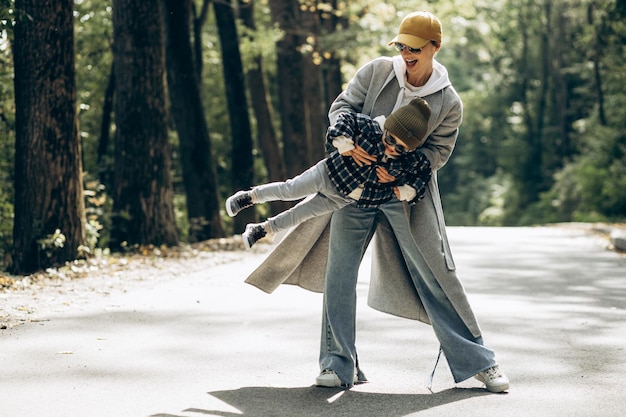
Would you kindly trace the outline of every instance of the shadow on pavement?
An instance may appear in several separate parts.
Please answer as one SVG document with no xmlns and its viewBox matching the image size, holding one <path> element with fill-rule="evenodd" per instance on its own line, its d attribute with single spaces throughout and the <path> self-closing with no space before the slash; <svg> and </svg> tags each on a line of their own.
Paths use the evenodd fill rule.
<svg viewBox="0 0 626 417">
<path fill-rule="evenodd" d="M 463 389 L 455 388 L 431 394 L 398 394 L 361 392 L 348 390 L 319 388 L 313 386 L 304 388 L 248 387 L 232 390 L 209 392 L 208 394 L 224 402 L 238 411 L 207 410 L 192 408 L 184 410 L 185 414 L 190 412 L 208 415 L 226 417 L 244 416 L 253 417 L 264 416 L 283 417 L 329 415 L 336 417 L 358 416 L 363 417 L 398 417 L 451 403 L 489 394 L 484 389 L 478 388 Z M 155 414 L 150 417 L 179 417 L 172 414 Z"/>
</svg>

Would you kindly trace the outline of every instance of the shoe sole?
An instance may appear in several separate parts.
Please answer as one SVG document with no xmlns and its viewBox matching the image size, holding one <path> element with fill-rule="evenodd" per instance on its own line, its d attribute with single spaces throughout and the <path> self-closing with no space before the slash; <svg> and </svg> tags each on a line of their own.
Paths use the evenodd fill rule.
<svg viewBox="0 0 626 417">
<path fill-rule="evenodd" d="M 332 381 L 316 381 L 316 385 L 317 387 L 332 388 L 338 388 L 342 387 L 342 384 L 341 383 L 337 384 Z"/>
<path fill-rule="evenodd" d="M 230 218 L 231 217 L 235 217 L 235 213 L 231 210 L 231 205 L 232 197 L 230 197 L 226 200 L 225 207 L 226 211 Z"/>
<path fill-rule="evenodd" d="M 346 384 L 342 384 L 340 379 L 335 375 L 335 377 L 332 381 L 330 380 L 322 379 L 318 377 L 317 379 L 316 377 L 316 386 L 318 387 L 335 388 L 344 388 L 348 386 Z M 357 380 L 359 378 L 355 375 L 354 379 L 353 384 L 357 384 L 361 382 Z"/>
<path fill-rule="evenodd" d="M 247 238 L 243 235 L 242 236 L 242 240 L 244 245 L 247 250 L 251 249 L 251 246 Z"/>
</svg>

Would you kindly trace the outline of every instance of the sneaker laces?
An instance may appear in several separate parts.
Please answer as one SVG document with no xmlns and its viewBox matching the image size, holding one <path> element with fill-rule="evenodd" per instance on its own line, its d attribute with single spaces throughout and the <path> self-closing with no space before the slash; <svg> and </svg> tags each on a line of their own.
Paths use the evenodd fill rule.
<svg viewBox="0 0 626 417">
<path fill-rule="evenodd" d="M 236 209 L 240 211 L 246 208 L 253 206 L 252 200 L 251 196 L 249 192 L 246 192 L 238 197 L 233 201 L 236 206 Z"/>
<path fill-rule="evenodd" d="M 492 367 L 482 372 L 482 373 L 487 379 L 492 380 L 501 377 L 502 375 L 499 369 L 499 366 L 496 365 Z"/>
<path fill-rule="evenodd" d="M 266 236 L 267 233 L 263 227 L 264 226 L 258 225 L 253 228 L 250 235 L 251 237 L 255 242 Z"/>
</svg>

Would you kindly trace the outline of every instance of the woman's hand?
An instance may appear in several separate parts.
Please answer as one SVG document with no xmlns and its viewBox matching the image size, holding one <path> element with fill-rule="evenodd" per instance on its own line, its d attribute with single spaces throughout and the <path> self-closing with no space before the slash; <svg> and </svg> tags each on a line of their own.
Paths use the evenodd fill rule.
<svg viewBox="0 0 626 417">
<path fill-rule="evenodd" d="M 378 166 L 376 169 L 377 176 L 380 183 L 387 183 L 395 181 L 396 179 L 395 177 L 389 174 L 387 170 L 383 167 Z"/>
<path fill-rule="evenodd" d="M 342 153 L 342 155 L 347 156 L 351 156 L 357 164 L 357 165 L 361 166 L 366 165 L 370 165 L 378 159 L 374 156 L 370 155 L 361 147 L 356 144 L 355 143 L 355 147 L 349 151 Z"/>
</svg>

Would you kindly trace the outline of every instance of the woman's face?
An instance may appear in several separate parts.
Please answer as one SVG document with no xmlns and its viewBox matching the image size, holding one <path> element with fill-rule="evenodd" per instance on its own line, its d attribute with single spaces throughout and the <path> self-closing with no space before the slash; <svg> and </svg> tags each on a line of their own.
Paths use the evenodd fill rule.
<svg viewBox="0 0 626 417">
<path fill-rule="evenodd" d="M 409 48 L 404 48 L 400 53 L 406 64 L 407 71 L 409 75 L 414 74 L 420 74 L 431 70 L 433 66 L 433 61 L 435 53 L 438 51 L 439 47 L 434 45 L 430 42 L 423 47 L 419 53 L 414 53 L 409 50 Z"/>
</svg>

